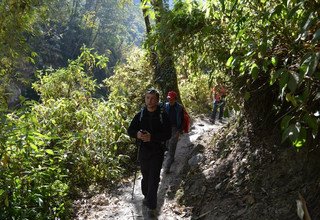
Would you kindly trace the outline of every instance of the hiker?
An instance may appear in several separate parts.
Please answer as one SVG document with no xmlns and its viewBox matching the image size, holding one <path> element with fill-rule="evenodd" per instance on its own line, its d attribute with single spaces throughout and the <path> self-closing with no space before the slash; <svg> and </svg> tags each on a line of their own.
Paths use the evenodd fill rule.
<svg viewBox="0 0 320 220">
<path fill-rule="evenodd" d="M 215 124 L 216 114 L 219 107 L 219 121 L 222 122 L 223 115 L 224 111 L 225 101 L 226 94 L 226 90 L 222 83 L 222 80 L 220 79 L 217 80 L 218 84 L 214 87 L 212 88 L 211 93 L 213 100 L 213 109 L 210 121 L 214 124 Z"/>
<path fill-rule="evenodd" d="M 148 89 L 145 94 L 145 107 L 140 112 L 135 115 L 128 128 L 127 131 L 130 137 L 137 139 L 140 144 L 139 154 L 138 156 L 142 175 L 141 186 L 142 194 L 144 195 L 143 204 L 147 207 L 149 216 L 152 217 L 156 216 L 157 195 L 160 179 L 160 174 L 164 158 L 164 144 L 171 136 L 171 127 L 169 118 L 167 114 L 159 105 L 159 92 L 154 89 Z"/>
<path fill-rule="evenodd" d="M 174 161 L 175 153 L 180 134 L 183 133 L 182 127 L 183 123 L 183 106 L 179 103 L 177 101 L 177 93 L 174 91 L 169 91 L 167 97 L 168 102 L 165 103 L 165 109 L 169 116 L 172 129 L 171 132 L 171 138 L 167 142 L 168 153 L 168 157 L 167 162 L 165 166 L 165 173 L 170 173 L 170 168 L 172 164 Z"/>
</svg>

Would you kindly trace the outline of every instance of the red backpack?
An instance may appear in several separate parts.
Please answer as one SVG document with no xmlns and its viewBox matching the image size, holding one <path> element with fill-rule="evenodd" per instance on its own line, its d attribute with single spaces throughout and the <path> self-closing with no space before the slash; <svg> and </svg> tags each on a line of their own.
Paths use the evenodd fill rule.
<svg viewBox="0 0 320 220">
<path fill-rule="evenodd" d="M 190 129 L 190 117 L 188 113 L 187 112 L 183 106 L 183 120 L 182 129 L 184 133 L 189 133 Z"/>
</svg>

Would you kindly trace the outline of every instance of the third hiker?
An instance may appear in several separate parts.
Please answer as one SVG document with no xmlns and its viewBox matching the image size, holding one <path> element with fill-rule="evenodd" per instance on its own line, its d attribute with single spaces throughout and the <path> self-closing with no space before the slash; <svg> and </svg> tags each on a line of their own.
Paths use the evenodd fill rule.
<svg viewBox="0 0 320 220">
<path fill-rule="evenodd" d="M 224 86 L 223 87 L 222 79 L 218 78 L 216 86 L 212 88 L 211 92 L 213 100 L 213 109 L 210 120 L 214 125 L 215 123 L 217 111 L 219 108 L 219 121 L 221 122 L 223 117 L 224 111 L 224 107 L 226 102 L 225 100 L 226 94 L 226 90 Z"/>
</svg>

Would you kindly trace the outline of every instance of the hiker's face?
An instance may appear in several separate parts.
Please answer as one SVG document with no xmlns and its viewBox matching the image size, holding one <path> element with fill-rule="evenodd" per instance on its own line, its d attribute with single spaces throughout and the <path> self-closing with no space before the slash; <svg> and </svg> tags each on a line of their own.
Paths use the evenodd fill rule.
<svg viewBox="0 0 320 220">
<path fill-rule="evenodd" d="M 148 110 L 151 111 L 156 109 L 159 101 L 156 95 L 157 94 L 146 94 L 145 97 L 145 102 Z"/>
<path fill-rule="evenodd" d="M 174 105 L 174 104 L 176 100 L 175 98 L 168 98 L 169 103 L 170 105 Z"/>
</svg>

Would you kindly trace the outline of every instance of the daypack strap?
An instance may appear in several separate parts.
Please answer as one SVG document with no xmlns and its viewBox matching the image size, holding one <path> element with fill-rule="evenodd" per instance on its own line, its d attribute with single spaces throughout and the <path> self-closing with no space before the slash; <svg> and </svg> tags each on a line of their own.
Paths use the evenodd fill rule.
<svg viewBox="0 0 320 220">
<path fill-rule="evenodd" d="M 160 116 L 159 114 L 161 124 L 163 124 L 163 115 L 164 111 L 163 107 L 160 106 Z M 143 121 L 142 120 L 145 107 L 144 107 L 142 108 L 141 109 L 139 118 L 139 122 Z"/>
<path fill-rule="evenodd" d="M 142 120 L 144 110 L 144 106 L 143 108 L 141 108 L 139 120 L 140 123 Z"/>
</svg>

